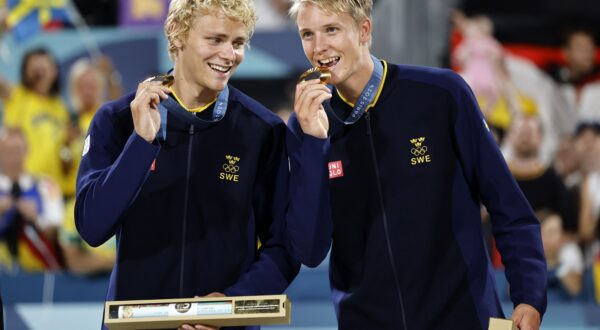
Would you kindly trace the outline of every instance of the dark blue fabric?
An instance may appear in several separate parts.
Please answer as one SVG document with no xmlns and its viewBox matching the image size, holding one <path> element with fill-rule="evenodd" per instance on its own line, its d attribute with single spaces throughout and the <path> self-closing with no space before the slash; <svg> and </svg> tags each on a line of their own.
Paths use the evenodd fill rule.
<svg viewBox="0 0 600 330">
<path fill-rule="evenodd" d="M 375 107 L 370 110 L 370 132 L 365 115 L 353 125 L 343 125 L 337 118 L 345 118 L 352 108 L 340 99 L 336 91 L 327 108 L 329 113 L 331 150 L 326 161 L 321 162 L 322 154 L 313 157 L 325 167 L 327 162 L 341 162 L 344 175 L 329 179 L 330 200 L 332 221 L 318 224 L 329 237 L 317 236 L 324 241 L 313 244 L 324 250 L 332 242 L 330 262 L 330 276 L 333 298 L 340 328 L 403 329 L 402 311 L 390 260 L 394 262 L 402 295 L 407 329 L 487 329 L 489 317 L 503 317 L 495 289 L 493 273 L 485 250 L 481 228 L 480 203 L 485 204 L 491 215 L 494 235 L 505 265 L 514 304 L 527 303 L 544 313 L 546 306 L 546 269 L 538 222 L 511 175 L 485 123 L 469 87 L 458 75 L 449 70 L 408 66 L 389 65 L 383 90 Z M 388 253 L 382 210 L 387 217 L 392 254 Z M 303 136 L 298 124 L 293 117 L 289 127 L 299 136 Z M 379 201 L 375 170 L 380 176 L 383 201 Z M 369 133 L 373 140 L 375 157 L 373 161 Z"/>
<path fill-rule="evenodd" d="M 101 108 L 93 119 L 89 132 L 90 150 L 83 156 L 78 176 L 75 215 L 78 231 L 87 242 L 95 246 L 101 244 L 113 235 L 117 235 L 117 261 L 112 273 L 107 300 L 156 299 L 201 296 L 214 292 L 222 292 L 230 296 L 282 293 L 298 272 L 299 264 L 289 255 L 286 243 L 285 219 L 289 174 L 285 143 L 286 125 L 267 109 L 230 86 L 229 108 L 226 115 L 220 122 L 192 129 L 189 122 L 169 113 L 166 141 L 149 144 L 134 132 L 129 104 L 134 96 L 130 94 Z M 262 246 L 257 250 L 258 238 Z"/>
</svg>

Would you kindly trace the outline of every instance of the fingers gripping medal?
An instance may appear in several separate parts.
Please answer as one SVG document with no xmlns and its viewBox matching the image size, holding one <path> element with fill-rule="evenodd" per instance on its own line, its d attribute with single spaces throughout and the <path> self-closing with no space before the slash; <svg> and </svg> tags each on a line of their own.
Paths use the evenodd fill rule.
<svg viewBox="0 0 600 330">
<path fill-rule="evenodd" d="M 162 141 L 166 141 L 166 135 L 167 113 L 167 109 L 163 106 L 159 104 L 158 109 L 161 119 L 159 132 L 158 130 L 157 134 L 158 138 L 162 140 Z M 174 84 L 174 79 L 173 75 L 163 74 L 164 75 L 159 75 L 148 78 L 143 82 L 148 82 L 157 81 L 162 82 L 162 85 L 170 87 Z"/>
<path fill-rule="evenodd" d="M 321 84 L 327 84 L 329 81 L 331 77 L 331 73 L 327 68 L 323 67 L 314 67 L 301 74 L 298 80 L 298 83 L 308 80 L 316 79 L 320 79 Z"/>
</svg>

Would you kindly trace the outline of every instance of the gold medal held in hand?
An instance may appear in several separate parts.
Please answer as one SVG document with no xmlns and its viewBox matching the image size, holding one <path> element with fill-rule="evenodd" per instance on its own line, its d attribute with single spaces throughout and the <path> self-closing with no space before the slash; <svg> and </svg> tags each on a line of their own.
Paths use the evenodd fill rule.
<svg viewBox="0 0 600 330">
<path fill-rule="evenodd" d="M 174 82 L 174 78 L 172 75 L 166 74 L 162 74 L 164 75 L 159 75 L 151 77 L 145 80 L 145 82 L 155 81 L 159 81 L 162 82 L 162 85 L 170 87 Z"/>
<path fill-rule="evenodd" d="M 305 72 L 299 77 L 298 82 L 299 83 L 303 82 L 303 81 L 315 79 L 320 79 L 321 84 L 327 84 L 331 77 L 331 73 L 327 68 L 323 67 L 313 67 Z"/>
</svg>

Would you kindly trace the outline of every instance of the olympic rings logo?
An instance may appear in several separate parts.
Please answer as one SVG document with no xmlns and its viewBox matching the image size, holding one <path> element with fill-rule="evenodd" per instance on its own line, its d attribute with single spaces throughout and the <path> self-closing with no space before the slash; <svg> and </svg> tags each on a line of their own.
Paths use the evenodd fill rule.
<svg viewBox="0 0 600 330">
<path fill-rule="evenodd" d="M 427 146 L 423 146 L 423 147 L 412 148 L 411 151 L 411 153 L 415 156 L 421 156 L 426 154 L 428 150 Z"/>
<path fill-rule="evenodd" d="M 225 164 L 224 163 L 222 167 L 225 172 L 230 173 L 237 173 L 239 170 L 239 166 L 235 165 Z"/>
</svg>

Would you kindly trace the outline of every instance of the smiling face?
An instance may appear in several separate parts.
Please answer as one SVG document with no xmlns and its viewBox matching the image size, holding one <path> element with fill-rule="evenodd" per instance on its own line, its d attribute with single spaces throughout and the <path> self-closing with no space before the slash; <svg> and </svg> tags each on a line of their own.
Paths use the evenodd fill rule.
<svg viewBox="0 0 600 330">
<path fill-rule="evenodd" d="M 183 81 L 199 90 L 218 92 L 224 89 L 234 71 L 243 60 L 245 52 L 245 46 L 248 40 L 248 28 L 240 21 L 231 19 L 220 12 L 216 11 L 206 13 L 197 17 L 188 34 L 183 42 L 175 41 L 178 50 L 174 60 L 176 81 Z"/>
<path fill-rule="evenodd" d="M 371 21 L 366 19 L 358 25 L 351 15 L 344 13 L 337 13 L 325 11 L 314 4 L 307 2 L 299 7 L 297 15 L 297 24 L 305 54 L 313 66 L 327 67 L 332 73 L 330 83 L 336 86 L 350 84 L 355 80 L 362 80 L 363 76 L 369 76 L 370 71 L 365 69 L 372 67 L 369 50 Z"/>
</svg>

